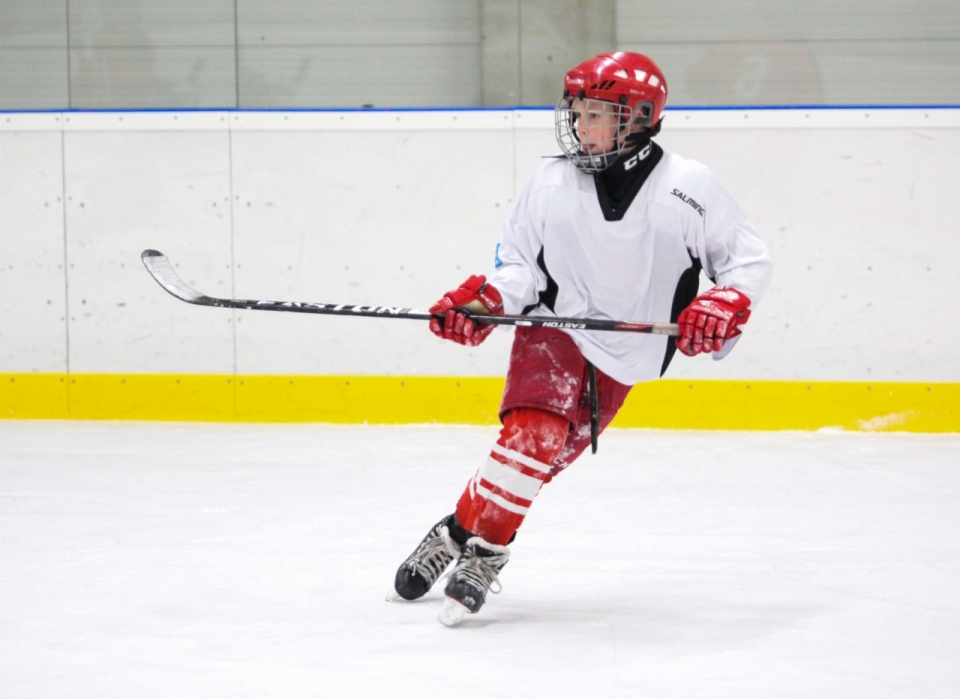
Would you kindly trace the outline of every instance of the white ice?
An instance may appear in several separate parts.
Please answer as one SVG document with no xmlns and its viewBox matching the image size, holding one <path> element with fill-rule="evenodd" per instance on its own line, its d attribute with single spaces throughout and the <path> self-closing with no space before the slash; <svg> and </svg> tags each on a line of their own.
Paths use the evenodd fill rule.
<svg viewBox="0 0 960 699">
<path fill-rule="evenodd" d="M 441 590 L 416 603 L 385 603 L 396 567 L 437 519 L 451 511 L 468 477 L 482 462 L 497 431 L 493 428 L 288 426 L 0 421 L 0 696 L 5 698 L 168 697 L 494 698 L 725 697 L 954 698 L 960 696 L 960 435 L 610 431 L 602 437 L 598 456 L 586 455 L 540 494 L 502 576 L 503 592 L 454 630 L 437 623 Z"/>
</svg>

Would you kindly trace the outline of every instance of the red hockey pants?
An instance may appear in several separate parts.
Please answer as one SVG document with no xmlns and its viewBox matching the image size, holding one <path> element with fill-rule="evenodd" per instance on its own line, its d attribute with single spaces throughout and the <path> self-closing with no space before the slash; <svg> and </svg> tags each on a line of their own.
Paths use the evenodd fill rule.
<svg viewBox="0 0 960 699">
<path fill-rule="evenodd" d="M 470 480 L 457 505 L 457 520 L 467 530 L 493 544 L 506 545 L 520 526 L 541 486 L 576 460 L 591 442 L 590 406 L 587 391 L 589 365 L 567 333 L 555 329 L 517 327 L 500 414 L 503 428 L 485 463 Z M 616 415 L 631 388 L 596 370 L 599 405 L 599 426 L 601 433 Z"/>
</svg>

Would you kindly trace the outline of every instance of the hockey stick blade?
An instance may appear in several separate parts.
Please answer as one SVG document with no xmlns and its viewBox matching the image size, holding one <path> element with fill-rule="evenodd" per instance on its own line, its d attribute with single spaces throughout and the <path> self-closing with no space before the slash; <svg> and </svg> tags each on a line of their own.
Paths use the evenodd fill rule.
<svg viewBox="0 0 960 699">
<path fill-rule="evenodd" d="M 382 306 L 335 304 L 217 298 L 208 296 L 193 289 L 180 278 L 165 255 L 155 250 L 144 250 L 141 258 L 147 270 L 163 289 L 178 299 L 191 304 L 225 308 L 292 312 L 318 314 L 425 320 L 442 316 L 425 310 Z M 675 336 L 679 335 L 678 325 L 671 323 L 644 323 L 607 320 L 505 315 L 469 315 L 475 322 L 499 325 L 630 332 Z"/>
</svg>

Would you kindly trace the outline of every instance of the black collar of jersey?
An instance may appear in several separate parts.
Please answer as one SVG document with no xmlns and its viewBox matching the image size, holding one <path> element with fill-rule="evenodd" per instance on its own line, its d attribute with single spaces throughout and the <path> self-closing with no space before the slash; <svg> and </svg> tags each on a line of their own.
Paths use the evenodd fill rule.
<svg viewBox="0 0 960 699">
<path fill-rule="evenodd" d="M 594 179 L 600 207 L 606 221 L 617 221 L 621 220 L 646 180 L 663 156 L 663 149 L 652 141 L 648 141 L 630 154 L 623 157 L 607 169 L 594 175 Z"/>
</svg>

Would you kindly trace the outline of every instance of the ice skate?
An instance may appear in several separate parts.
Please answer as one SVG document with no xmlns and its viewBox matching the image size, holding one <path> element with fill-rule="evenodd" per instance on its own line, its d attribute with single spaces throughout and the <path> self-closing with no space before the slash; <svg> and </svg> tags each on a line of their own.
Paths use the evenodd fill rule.
<svg viewBox="0 0 960 699">
<path fill-rule="evenodd" d="M 387 596 L 387 601 L 406 600 L 414 600 L 424 596 L 431 588 L 453 560 L 460 555 L 460 546 L 450 537 L 450 527 L 455 526 L 454 515 L 450 514 L 433 526 L 415 550 L 398 569 L 395 579 L 394 588 Z"/>
<path fill-rule="evenodd" d="M 510 552 L 506 546 L 491 544 L 479 537 L 471 537 L 465 544 L 455 567 L 450 575 L 445 589 L 446 599 L 438 617 L 441 623 L 447 626 L 455 626 L 468 614 L 475 614 L 484 604 L 487 593 L 495 583 L 497 587 L 493 592 L 499 592 L 498 576 L 508 561 Z"/>
</svg>

